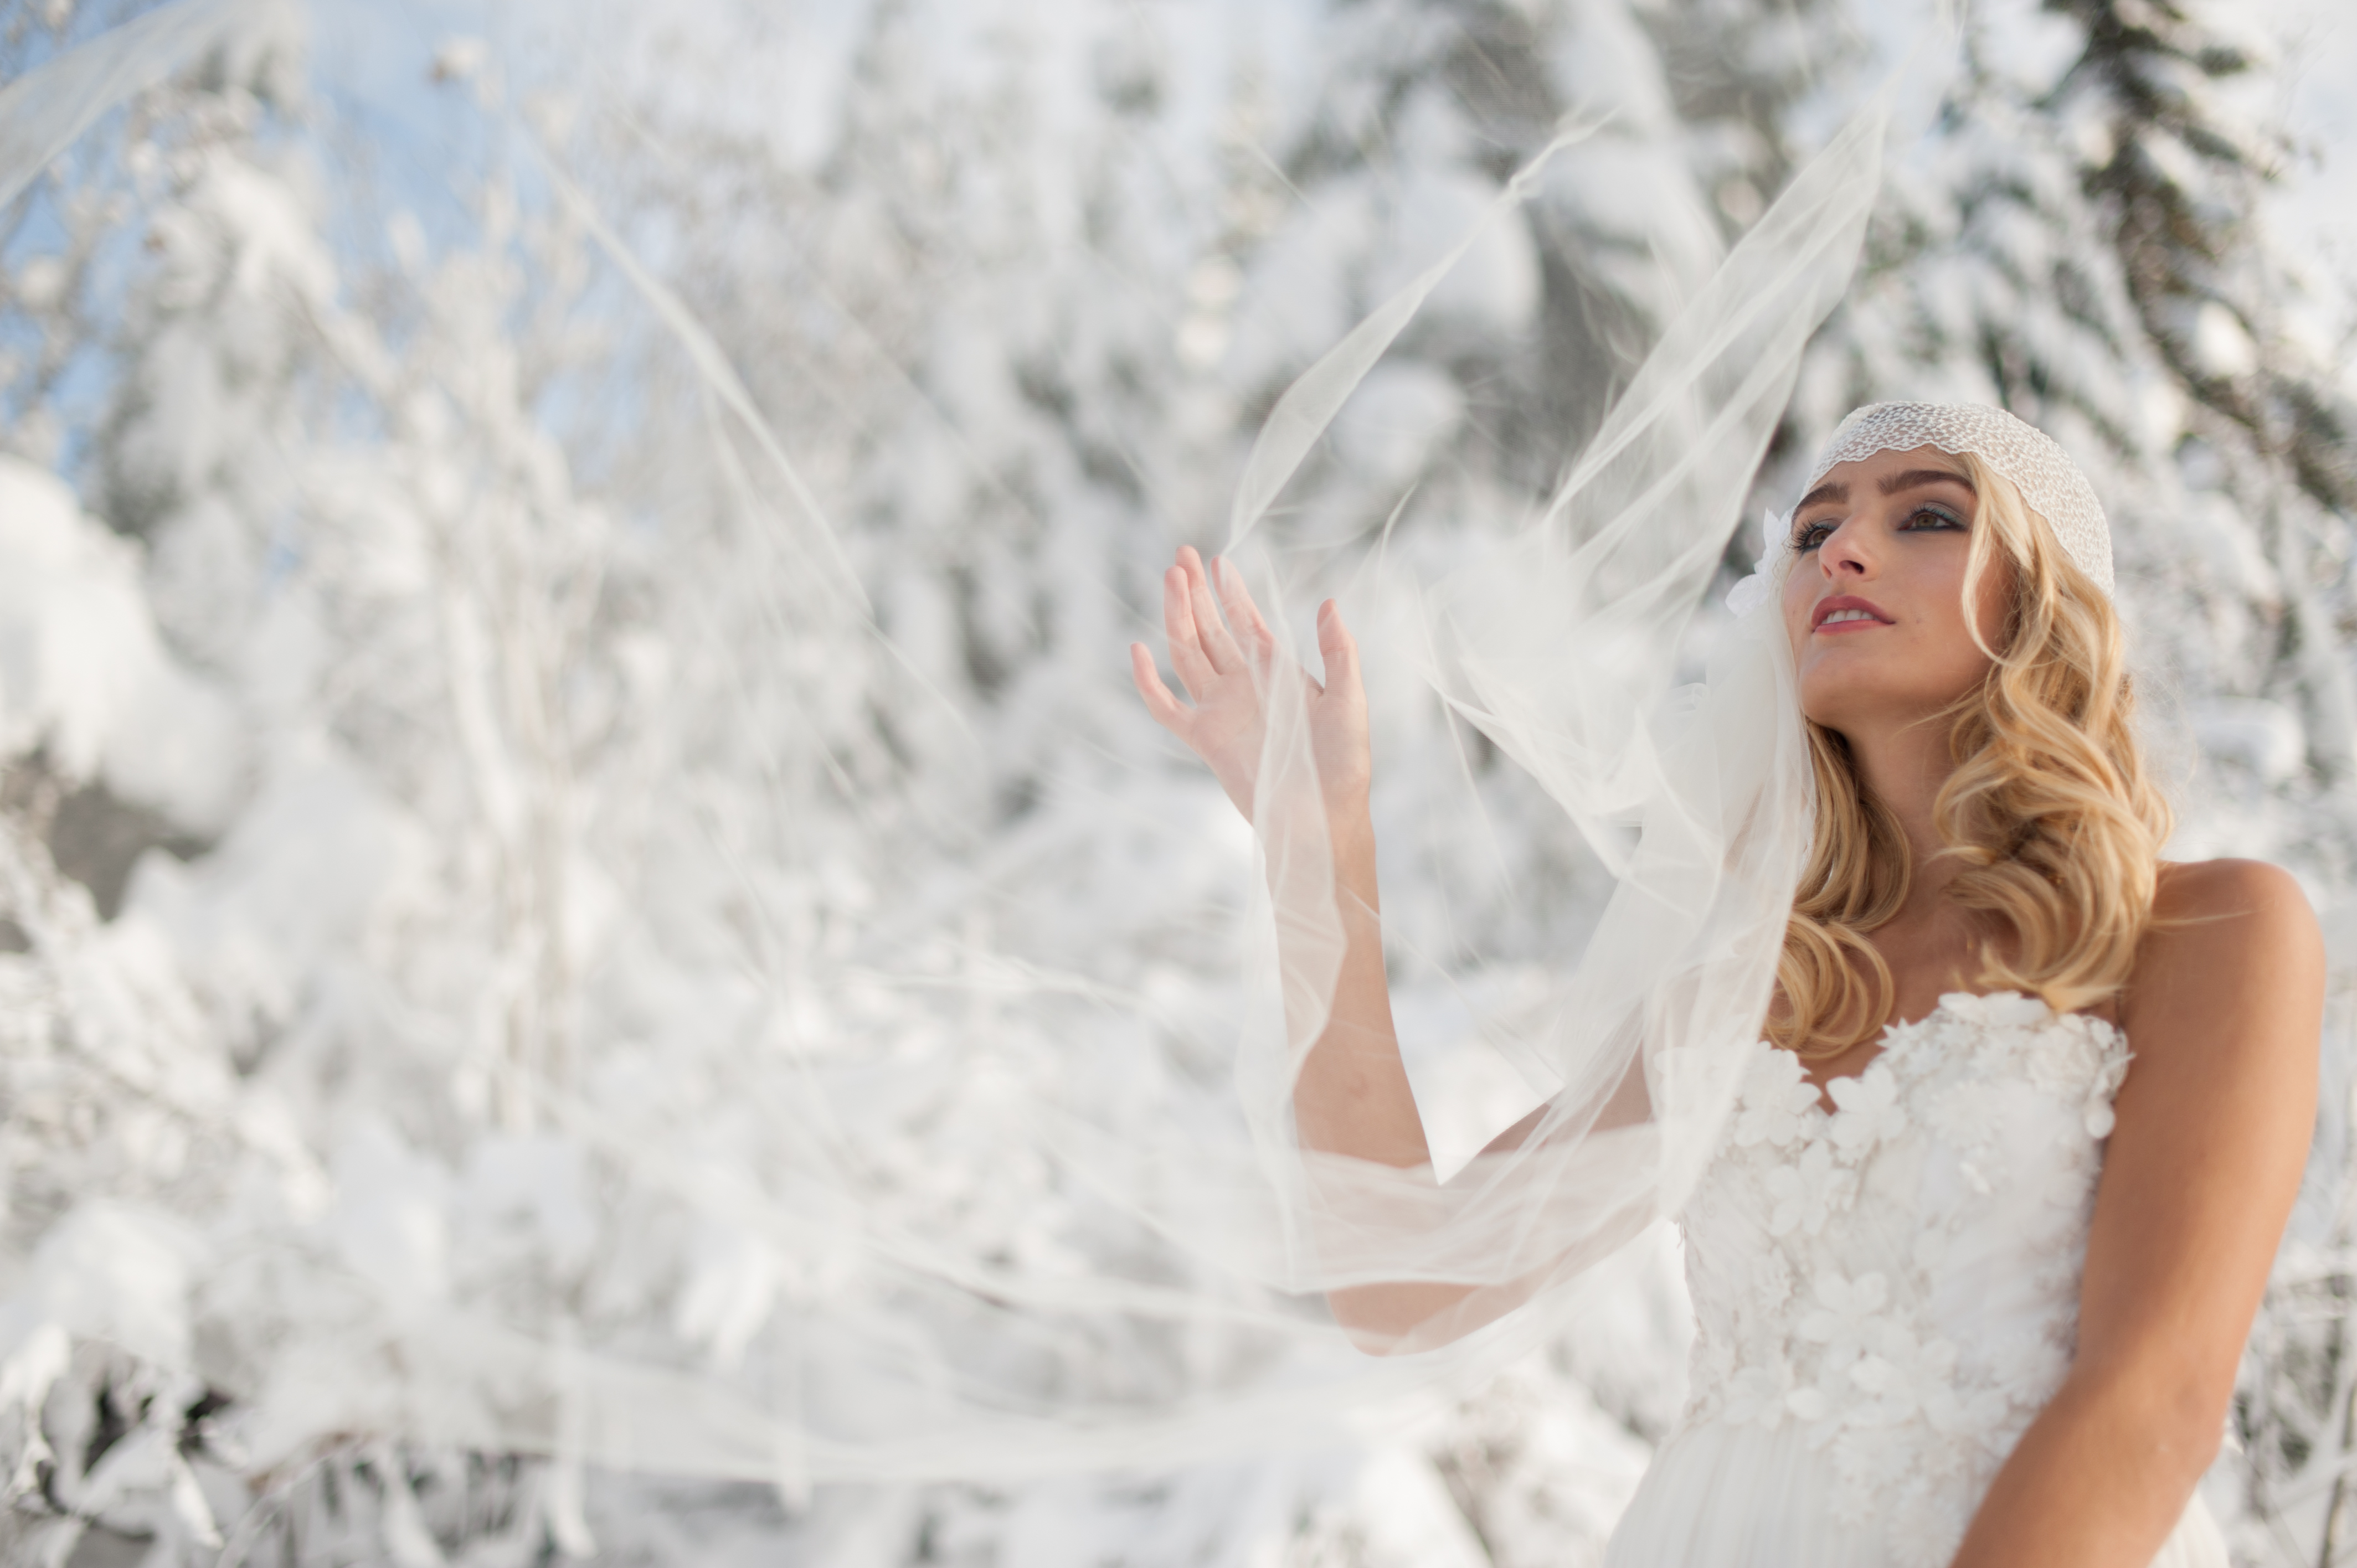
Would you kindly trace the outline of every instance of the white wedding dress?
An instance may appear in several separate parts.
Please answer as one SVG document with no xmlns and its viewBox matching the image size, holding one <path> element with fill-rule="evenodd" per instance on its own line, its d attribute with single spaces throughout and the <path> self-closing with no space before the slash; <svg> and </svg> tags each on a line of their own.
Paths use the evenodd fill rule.
<svg viewBox="0 0 2357 1568">
<path fill-rule="evenodd" d="M 1606 1553 L 1609 1568 L 1936 1568 L 1948 1563 L 2002 1462 L 2063 1380 L 2072 1350 L 2085 1243 L 2114 1097 L 2129 1069 L 2128 1045 L 2115 1026 L 2013 993 L 1945 995 L 1927 1018 L 1889 1029 L 1882 1052 L 1859 1077 L 1834 1080 L 1829 1114 L 1792 1054 L 1761 1045 L 1720 1151 L 1682 1212 L 1687 1273 L 1699 1328 L 1692 1356 L 1694 1397 L 1641 1486 Z M 2155 1562 L 2158 1568 L 2225 1568 L 2227 1550 L 2197 1497 Z"/>
</svg>

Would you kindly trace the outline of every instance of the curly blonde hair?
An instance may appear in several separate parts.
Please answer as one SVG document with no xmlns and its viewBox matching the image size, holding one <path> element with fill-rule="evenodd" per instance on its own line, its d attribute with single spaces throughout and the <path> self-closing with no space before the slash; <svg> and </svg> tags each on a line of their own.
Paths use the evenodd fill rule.
<svg viewBox="0 0 2357 1568">
<path fill-rule="evenodd" d="M 1958 456 L 1979 498 L 1962 592 L 1971 607 L 1988 571 L 2008 570 L 2015 590 L 1986 679 L 1930 723 L 1948 723 L 1954 768 L 1933 804 L 1943 855 L 1963 863 L 1944 897 L 1983 919 L 1980 983 L 2037 995 L 2058 1013 L 2081 1011 L 2114 999 L 2127 983 L 2139 941 L 2151 919 L 2160 847 L 2171 831 L 2172 812 L 2148 776 L 2133 725 L 2133 693 L 2118 617 L 2109 598 L 2079 569 L 2012 483 L 1970 453 Z M 1896 817 L 1865 789 L 1846 738 L 1809 723 L 1817 807 L 1813 847 L 1787 926 L 1769 1036 L 1807 1061 L 1830 1059 L 1878 1035 L 1896 1005 L 1890 968 L 1867 938 L 1904 907 L 1913 876 L 1910 852 Z"/>
</svg>

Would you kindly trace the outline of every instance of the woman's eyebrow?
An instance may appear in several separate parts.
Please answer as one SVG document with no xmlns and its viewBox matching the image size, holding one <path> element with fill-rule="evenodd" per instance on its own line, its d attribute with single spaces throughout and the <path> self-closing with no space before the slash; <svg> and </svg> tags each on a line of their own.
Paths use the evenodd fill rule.
<svg viewBox="0 0 2357 1568">
<path fill-rule="evenodd" d="M 1794 507 L 1796 512 L 1820 502 L 1846 503 L 1849 494 L 1847 484 L 1828 482 L 1820 485 L 1806 494 Z"/>
<path fill-rule="evenodd" d="M 1960 486 L 1976 496 L 1971 482 L 1964 475 L 1948 470 L 1913 469 L 1885 477 L 1878 482 L 1881 495 L 1889 496 L 1909 489 L 1943 481 Z"/>
</svg>

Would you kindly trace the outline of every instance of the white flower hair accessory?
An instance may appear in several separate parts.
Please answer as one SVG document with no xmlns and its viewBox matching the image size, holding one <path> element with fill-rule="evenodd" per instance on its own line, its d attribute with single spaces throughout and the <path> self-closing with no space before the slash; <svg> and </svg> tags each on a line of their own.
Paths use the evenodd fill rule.
<svg viewBox="0 0 2357 1568">
<path fill-rule="evenodd" d="M 1770 508 L 1762 512 L 1761 524 L 1761 547 L 1751 574 L 1730 587 L 1725 605 L 1738 618 L 1748 617 L 1766 605 L 1776 593 L 1778 576 L 1790 553 L 1792 507 L 1780 513 Z"/>
<path fill-rule="evenodd" d="M 1835 467 L 1884 451 L 1932 446 L 1954 456 L 1970 451 L 2018 488 L 2026 503 L 2047 521 L 2066 553 L 2108 596 L 2115 583 L 2109 527 L 2103 507 L 2084 475 L 2051 437 L 2006 411 L 1988 405 L 1879 402 L 1853 411 L 1837 427 L 1801 489 L 1804 496 Z"/>
</svg>

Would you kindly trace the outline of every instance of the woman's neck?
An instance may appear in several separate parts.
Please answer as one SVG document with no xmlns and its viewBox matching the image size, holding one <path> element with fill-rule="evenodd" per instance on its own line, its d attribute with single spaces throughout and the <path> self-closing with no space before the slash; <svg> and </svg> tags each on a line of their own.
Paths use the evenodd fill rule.
<svg viewBox="0 0 2357 1568">
<path fill-rule="evenodd" d="M 1938 906 L 1941 894 L 1960 868 L 1953 859 L 1938 856 L 1943 842 L 1936 824 L 1933 803 L 1953 768 L 1946 723 L 1917 720 L 1883 731 L 1847 736 L 1863 786 L 1895 817 L 1909 847 L 1913 873 L 1909 897 L 1900 917 L 1929 912 Z"/>
</svg>

